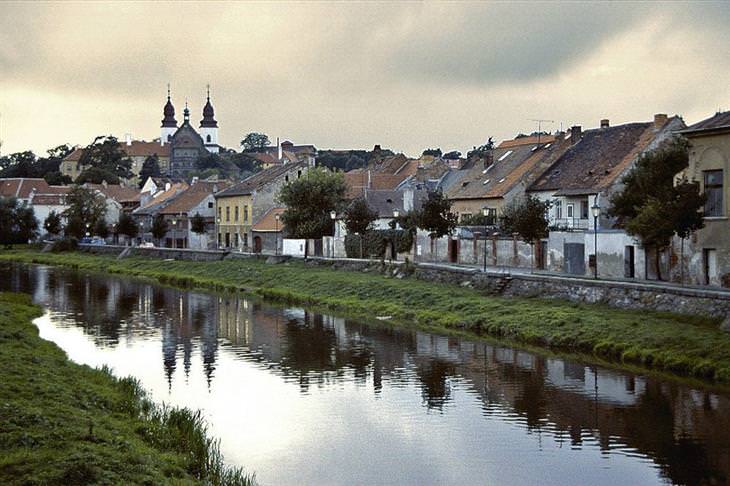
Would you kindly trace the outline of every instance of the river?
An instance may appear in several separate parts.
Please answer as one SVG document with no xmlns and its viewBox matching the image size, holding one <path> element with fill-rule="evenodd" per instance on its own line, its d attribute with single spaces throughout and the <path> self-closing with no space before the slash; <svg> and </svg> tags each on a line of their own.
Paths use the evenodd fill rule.
<svg viewBox="0 0 730 486">
<path fill-rule="evenodd" d="M 135 375 L 156 401 L 203 410 L 228 462 L 246 467 L 264 485 L 335 484 L 584 485 L 725 484 L 730 480 L 730 394 L 725 391 L 538 354 L 490 342 L 453 337 L 315 313 L 299 307 L 278 307 L 246 296 L 179 290 L 128 278 L 85 273 L 41 266 L 3 265 L 0 290 L 28 292 L 47 312 L 36 321 L 41 336 L 60 345 L 73 361 L 94 366 L 109 365 L 118 376 Z"/>
</svg>

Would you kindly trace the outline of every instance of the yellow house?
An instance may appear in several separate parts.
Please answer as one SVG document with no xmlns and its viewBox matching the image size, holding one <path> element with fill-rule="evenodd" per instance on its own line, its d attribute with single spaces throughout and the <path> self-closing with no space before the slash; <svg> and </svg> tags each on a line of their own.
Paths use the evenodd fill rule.
<svg viewBox="0 0 730 486">
<path fill-rule="evenodd" d="M 297 162 L 278 165 L 258 172 L 247 179 L 215 195 L 216 201 L 216 230 L 219 248 L 226 248 L 246 251 L 253 250 L 253 241 L 251 235 L 252 226 L 271 209 L 277 206 L 277 195 L 282 186 L 304 175 L 309 166 L 306 162 Z"/>
<path fill-rule="evenodd" d="M 133 140 L 120 141 L 120 146 L 132 162 L 131 170 L 135 177 L 138 176 L 144 162 L 148 156 L 157 155 L 161 173 L 165 174 L 169 172 L 170 156 L 170 144 L 162 145 L 158 142 L 149 142 Z M 86 167 L 79 163 L 83 152 L 83 148 L 77 148 L 62 160 L 59 169 L 62 175 L 68 175 L 72 180 L 76 180 Z"/>
</svg>

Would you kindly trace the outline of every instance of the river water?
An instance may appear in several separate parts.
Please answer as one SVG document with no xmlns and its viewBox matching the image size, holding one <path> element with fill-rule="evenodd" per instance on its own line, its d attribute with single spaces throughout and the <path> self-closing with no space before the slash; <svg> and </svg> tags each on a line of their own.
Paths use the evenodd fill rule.
<svg viewBox="0 0 730 486">
<path fill-rule="evenodd" d="M 255 472 L 261 485 L 346 484 L 567 485 L 726 484 L 730 479 L 730 393 L 533 353 L 502 345 L 324 315 L 296 307 L 276 307 L 248 297 L 173 289 L 131 279 L 36 266 L 4 265 L 0 289 L 27 292 L 48 311 L 36 321 L 42 337 L 56 342 L 76 362 L 97 366 L 108 365 L 120 376 L 135 375 L 156 401 L 203 410 L 228 462 Z"/>
</svg>

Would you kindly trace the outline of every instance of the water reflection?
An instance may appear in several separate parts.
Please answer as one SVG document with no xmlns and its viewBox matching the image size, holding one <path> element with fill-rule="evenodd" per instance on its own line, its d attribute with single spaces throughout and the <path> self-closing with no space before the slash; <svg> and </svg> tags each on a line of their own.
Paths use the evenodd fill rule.
<svg viewBox="0 0 730 486">
<path fill-rule="evenodd" d="M 50 325 L 61 334 L 78 329 L 93 346 L 75 354 L 66 349 L 74 360 L 109 360 L 115 352 L 117 368 L 132 360 L 144 360 L 144 369 L 133 371 L 161 399 L 207 409 L 225 452 L 256 470 L 262 479 L 284 484 L 306 476 L 323 482 L 352 483 L 368 472 L 372 482 L 465 483 L 625 483 L 726 484 L 730 467 L 730 401 L 727 395 L 661 380 L 538 355 L 507 347 L 366 323 L 294 309 L 281 309 L 236 296 L 187 292 L 129 280 L 36 267 L 9 266 L 1 288 L 32 293 L 35 300 L 51 309 Z M 270 440 L 275 419 L 263 411 L 242 416 L 239 409 L 246 400 L 275 403 L 285 396 L 275 407 L 297 407 L 294 427 L 308 427 L 302 435 L 327 438 L 329 445 L 287 452 L 284 446 L 261 447 L 261 456 L 253 454 L 239 430 L 234 438 L 231 423 L 250 430 L 259 422 Z M 359 449 L 380 460 L 369 463 L 355 456 Z M 277 382 L 296 388 L 298 397 L 279 390 Z M 152 377 L 160 365 L 163 378 L 159 387 Z M 236 387 L 249 393 L 248 398 L 232 397 Z M 287 464 L 271 463 L 272 454 Z M 196 388 L 198 379 L 205 389 Z"/>
</svg>

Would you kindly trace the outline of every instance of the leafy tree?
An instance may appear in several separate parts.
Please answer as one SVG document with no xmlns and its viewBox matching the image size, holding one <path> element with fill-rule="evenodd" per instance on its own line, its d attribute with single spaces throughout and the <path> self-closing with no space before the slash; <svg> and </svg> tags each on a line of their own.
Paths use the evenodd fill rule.
<svg viewBox="0 0 730 486">
<path fill-rule="evenodd" d="M 82 172 L 77 178 L 75 182 L 77 184 L 91 183 L 96 184 L 100 184 L 104 182 L 108 184 L 116 185 L 120 183 L 120 179 L 113 173 L 105 169 L 98 167 L 89 167 Z"/>
<path fill-rule="evenodd" d="M 20 204 L 16 197 L 4 198 L 0 197 L 0 243 L 8 246 L 14 243 L 26 243 L 37 235 L 38 225 L 33 209 L 26 204 Z"/>
<path fill-rule="evenodd" d="M 168 231 L 168 224 L 163 215 L 158 213 L 154 218 L 151 228 L 151 234 L 158 242 L 159 247 L 159 241 L 164 238 Z"/>
<path fill-rule="evenodd" d="M 60 171 L 53 171 L 45 174 L 43 177 L 49 185 L 66 185 L 70 184 L 74 181 L 70 176 L 62 174 Z"/>
<path fill-rule="evenodd" d="M 139 177 L 139 187 L 141 188 L 149 177 L 160 177 L 161 171 L 159 164 L 159 158 L 156 153 L 147 157 L 146 158 L 140 170 Z"/>
<path fill-rule="evenodd" d="M 60 234 L 62 227 L 62 222 L 61 218 L 59 214 L 52 210 L 48 215 L 44 222 L 44 228 L 48 234 L 54 236 Z"/>
<path fill-rule="evenodd" d="M 474 147 L 472 150 L 467 153 L 467 158 L 470 159 L 474 157 L 480 158 L 485 156 L 486 154 L 494 149 L 494 142 L 492 137 L 489 137 L 486 143 L 478 147 Z"/>
<path fill-rule="evenodd" d="M 104 220 L 106 213 L 106 205 L 105 198 L 94 191 L 80 186 L 74 186 L 68 194 L 66 200 L 69 207 L 62 213 L 68 222 L 66 230 L 70 235 L 79 238 L 84 236 L 87 227 L 92 228 L 96 228 L 98 220 Z"/>
<path fill-rule="evenodd" d="M 254 132 L 249 132 L 240 143 L 241 147 L 245 150 L 251 150 L 263 148 L 272 144 L 266 134 Z"/>
<path fill-rule="evenodd" d="M 514 200 L 503 208 L 500 220 L 500 225 L 503 232 L 508 233 L 517 233 L 523 241 L 530 244 L 533 263 L 534 265 L 534 250 L 533 246 L 536 241 L 548 235 L 548 211 L 551 205 L 551 201 L 542 201 L 536 197 L 529 195 L 525 197 Z"/>
<path fill-rule="evenodd" d="M 93 228 L 93 233 L 94 235 L 104 239 L 109 236 L 109 229 L 105 220 L 102 218 L 97 220 Z"/>
<path fill-rule="evenodd" d="M 237 167 L 241 175 L 248 174 L 252 174 L 261 170 L 262 166 L 261 162 L 245 153 L 240 153 L 233 151 L 225 153 L 221 156 Z"/>
<path fill-rule="evenodd" d="M 698 185 L 685 180 L 675 181 L 675 176 L 688 167 L 688 142 L 682 138 L 675 138 L 656 149 L 642 154 L 634 167 L 623 179 L 624 188 L 612 197 L 608 214 L 616 218 L 616 225 L 639 239 L 645 248 L 656 248 L 655 261 L 658 280 L 662 279 L 660 264 L 660 251 L 669 245 L 674 234 L 681 238 L 683 247 L 684 239 L 703 226 L 701 210 L 706 200 L 704 195 L 700 194 Z"/>
<path fill-rule="evenodd" d="M 37 159 L 36 155 L 31 151 L 25 151 L 21 152 L 13 153 L 3 157 L 0 160 L 0 167 L 2 167 L 2 171 L 0 173 L 0 177 L 5 178 L 28 177 L 42 177 L 42 175 L 37 175 L 36 163 Z"/>
<path fill-rule="evenodd" d="M 422 156 L 427 156 L 440 157 L 442 156 L 442 152 L 440 148 L 428 148 L 422 152 Z"/>
<path fill-rule="evenodd" d="M 441 191 L 429 191 L 427 198 L 424 202 L 418 214 L 418 226 L 428 232 L 432 240 L 437 239 L 452 232 L 456 226 L 457 220 L 457 216 L 451 212 L 451 201 L 445 198 Z"/>
<path fill-rule="evenodd" d="M 204 218 L 197 212 L 191 219 L 191 229 L 194 233 L 201 234 L 206 233 L 206 223 Z"/>
<path fill-rule="evenodd" d="M 116 226 L 116 233 L 124 235 L 131 239 L 137 236 L 139 231 L 138 225 L 136 223 L 130 215 L 124 212 L 122 212 L 119 216 Z"/>
<path fill-rule="evenodd" d="M 295 180 L 283 186 L 278 196 L 278 200 L 286 206 L 281 218 L 289 233 L 292 237 L 305 239 L 320 238 L 325 235 L 332 235 L 334 226 L 330 216 L 330 211 L 340 209 L 344 204 L 346 187 L 342 173 L 334 173 L 321 167 L 307 171 L 306 176 Z"/>
<path fill-rule="evenodd" d="M 197 159 L 196 164 L 196 172 L 199 177 L 205 177 L 205 174 L 213 175 L 214 174 L 225 178 L 228 177 L 236 177 L 239 173 L 238 167 L 227 157 L 221 154 L 207 153 Z"/>
<path fill-rule="evenodd" d="M 112 136 L 99 136 L 89 145 L 85 147 L 79 161 L 79 165 L 89 168 L 95 168 L 99 169 L 105 173 L 110 173 L 121 179 L 129 179 L 134 176 L 131 170 L 132 162 L 123 149 L 116 138 Z"/>
<path fill-rule="evenodd" d="M 421 214 L 415 210 L 411 210 L 401 214 L 391 222 L 391 228 L 395 229 L 396 227 L 400 227 L 407 237 L 402 240 L 405 241 L 410 241 L 412 246 L 413 256 L 414 262 L 416 257 L 416 237 Z"/>
<path fill-rule="evenodd" d="M 458 159 L 462 156 L 461 152 L 457 151 L 453 151 L 446 153 L 443 157 L 444 159 L 451 160 Z"/>
<path fill-rule="evenodd" d="M 345 210 L 345 216 L 344 221 L 348 233 L 357 233 L 362 235 L 369 230 L 372 224 L 378 217 L 378 213 L 369 207 L 366 200 L 362 197 L 354 200 Z"/>
</svg>

